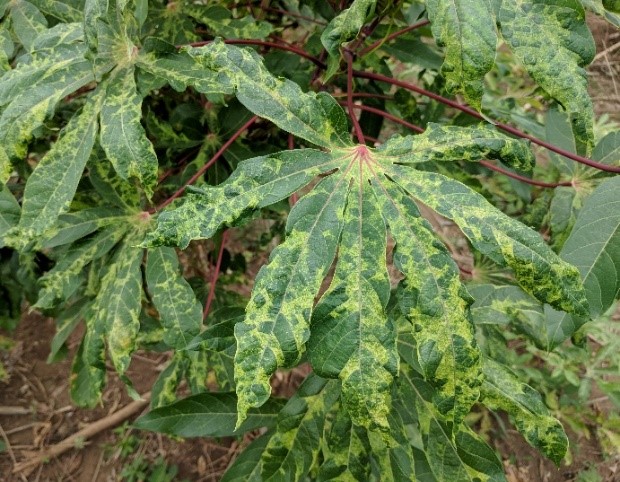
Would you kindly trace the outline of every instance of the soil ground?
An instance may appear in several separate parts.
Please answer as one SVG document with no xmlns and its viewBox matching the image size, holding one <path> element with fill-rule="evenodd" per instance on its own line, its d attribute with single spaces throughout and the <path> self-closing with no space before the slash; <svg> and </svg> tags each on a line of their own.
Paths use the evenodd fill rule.
<svg viewBox="0 0 620 482">
<path fill-rule="evenodd" d="M 71 404 L 68 390 L 71 359 L 77 347 L 81 333 L 74 333 L 69 342 L 70 353 L 66 360 L 52 365 L 46 363 L 50 343 L 55 331 L 54 321 L 35 314 L 25 314 L 16 332 L 9 335 L 17 343 L 9 353 L 1 352 L 2 360 L 9 374 L 8 384 L 0 382 L 0 443 L 7 445 L 0 455 L 0 482 L 35 481 L 104 482 L 131 479 L 131 467 L 137 467 L 133 472 L 134 480 L 140 480 L 137 459 L 151 465 L 161 456 L 170 467 L 178 466 L 178 473 L 174 480 L 216 481 L 248 440 L 233 439 L 213 440 L 205 439 L 173 440 L 161 435 L 135 431 L 129 428 L 118 430 L 112 426 L 60 456 L 30 470 L 13 474 L 15 464 L 30 460 L 45 448 L 50 447 L 94 421 L 107 420 L 110 414 L 131 403 L 124 387 L 111 370 L 101 406 L 93 410 L 79 409 Z M 496 422 L 488 435 L 503 458 L 509 482 L 517 482 L 620 481 L 620 457 L 604 454 L 593 432 L 588 438 L 570 433 L 573 462 L 558 468 L 535 452 L 507 422 L 502 432 Z M 590 68 L 591 91 L 597 113 L 608 113 L 611 120 L 620 121 L 620 31 L 597 19 L 590 19 L 597 43 L 598 56 Z M 128 373 L 139 393 L 147 393 L 165 365 L 169 355 L 137 352 Z M 290 375 L 282 375 L 278 381 L 282 389 L 291 383 Z M 124 447 L 130 447 L 130 455 L 125 456 L 121 453 Z M 598 474 L 598 478 L 587 478 L 589 474 Z M 137 412 L 127 423 L 141 413 Z"/>
</svg>

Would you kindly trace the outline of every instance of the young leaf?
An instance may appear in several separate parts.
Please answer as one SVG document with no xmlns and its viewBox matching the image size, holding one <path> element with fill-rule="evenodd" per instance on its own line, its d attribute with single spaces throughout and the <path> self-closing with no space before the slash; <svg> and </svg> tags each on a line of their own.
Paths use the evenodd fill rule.
<svg viewBox="0 0 620 482">
<path fill-rule="evenodd" d="M 558 465 L 566 454 L 568 447 L 568 439 L 559 421 L 550 415 L 540 396 L 534 389 L 519 381 L 517 377 L 504 367 L 491 359 L 485 358 L 483 364 L 485 379 L 482 388 L 482 401 L 484 405 L 493 410 L 505 410 L 513 419 L 518 429 L 530 444 L 540 450 Z"/>
<path fill-rule="evenodd" d="M 449 90 L 461 92 L 468 103 L 480 111 L 483 91 L 483 76 L 493 68 L 497 41 L 497 33 L 490 0 L 427 0 L 428 14 L 434 36 L 439 46 L 445 46 L 446 55 L 442 69 Z"/>
<path fill-rule="evenodd" d="M 578 0 L 558 0 L 551 2 L 536 0 L 515 0 L 507 2 L 502 2 L 499 17 L 502 35 L 533 79 L 553 97 L 559 101 L 570 115 L 573 130 L 579 152 L 585 154 L 590 152 L 593 142 L 593 106 L 587 90 L 586 71 L 582 68 L 592 61 L 595 53 L 595 45 L 591 34 L 585 22 L 585 12 Z"/>
<path fill-rule="evenodd" d="M 327 80 L 334 75 L 338 69 L 340 61 L 340 49 L 342 44 L 356 38 L 366 19 L 374 10 L 377 0 L 354 0 L 350 7 L 344 10 L 331 20 L 321 35 L 321 41 L 330 56 L 327 70 L 325 76 Z"/>
<path fill-rule="evenodd" d="M 165 407 L 156 409 L 141 417 L 134 423 L 137 428 L 159 432 L 184 437 L 210 437 L 229 436 L 264 427 L 272 427 L 276 425 L 279 412 L 284 404 L 282 400 L 271 399 L 259 409 L 253 409 L 246 420 L 239 428 L 235 430 L 237 400 L 234 393 L 221 393 L 204 393 L 188 397 Z"/>
<path fill-rule="evenodd" d="M 142 115 L 142 100 L 136 89 L 133 67 L 120 69 L 110 78 L 100 116 L 101 129 L 100 136 L 100 143 L 118 174 L 125 180 L 135 177 L 140 180 L 148 198 L 152 196 L 153 189 L 157 181 L 158 160 L 153 147 L 146 134 L 140 122 Z"/>
<path fill-rule="evenodd" d="M 328 291 L 323 296 L 313 312 L 311 334 L 307 347 L 310 361 L 316 373 L 324 377 L 334 378 L 339 377 L 342 381 L 342 402 L 356 425 L 389 430 L 387 418 L 391 405 L 391 385 L 398 372 L 398 355 L 396 350 L 395 331 L 386 319 L 385 310 L 390 295 L 390 285 L 386 263 L 386 228 L 377 202 L 368 183 L 360 179 L 357 185 L 349 191 L 335 273 Z"/>
<path fill-rule="evenodd" d="M 146 269 L 146 280 L 155 306 L 160 313 L 162 325 L 164 326 L 164 342 L 175 349 L 184 348 L 199 331 L 202 324 L 202 308 L 190 286 L 179 272 L 177 254 L 173 248 L 157 248 L 149 251 Z"/>
</svg>

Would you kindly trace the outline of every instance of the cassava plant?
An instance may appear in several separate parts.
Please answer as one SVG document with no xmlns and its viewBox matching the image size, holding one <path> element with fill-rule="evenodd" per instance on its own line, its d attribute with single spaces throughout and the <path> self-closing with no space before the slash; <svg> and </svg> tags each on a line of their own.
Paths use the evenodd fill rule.
<svg viewBox="0 0 620 482">
<path fill-rule="evenodd" d="M 183 0 L 4 0 L 0 2 L 0 179 L 1 289 L 9 305 L 0 315 L 9 318 L 23 297 L 58 321 L 50 361 L 62 355 L 68 337 L 80 322 L 86 327 L 71 373 L 71 395 L 79 406 L 96 406 L 105 387 L 107 358 L 134 398 L 138 396 L 127 373 L 135 349 L 171 350 L 172 360 L 153 387 L 152 409 L 136 426 L 186 437 L 235 435 L 263 429 L 223 476 L 223 480 L 341 480 L 506 481 L 498 455 L 464 420 L 476 404 L 507 413 L 526 440 L 559 465 L 567 451 L 567 437 L 538 394 L 511 371 L 501 330 L 510 330 L 551 351 L 611 306 L 620 288 L 620 136 L 617 131 L 597 139 L 585 68 L 595 56 L 594 42 L 585 21 L 586 8 L 620 25 L 617 3 L 585 0 L 270 1 L 254 2 Z M 248 304 L 228 303 L 216 286 L 229 233 L 259 217 L 277 217 L 288 211 L 284 236 L 256 277 Z M 531 112 L 510 104 L 485 84 L 485 77 L 507 75 L 495 62 L 498 48 L 530 76 L 547 111 Z M 206 299 L 181 275 L 177 250 L 203 239 L 215 239 L 215 267 Z M 271 392 L 272 375 L 306 363 L 312 370 L 288 401 Z M 458 225 L 461 252 L 474 253 L 473 271 L 454 260 L 459 251 L 426 220 L 431 210 Z M 509 216 L 489 202 L 498 200 L 498 177 L 515 183 L 502 186 L 523 201 Z M 193 395 L 177 401 L 176 391 L 184 378 Z M 532 143 L 546 163 L 539 169 Z M 213 373 L 217 388 L 205 381 Z"/>
</svg>

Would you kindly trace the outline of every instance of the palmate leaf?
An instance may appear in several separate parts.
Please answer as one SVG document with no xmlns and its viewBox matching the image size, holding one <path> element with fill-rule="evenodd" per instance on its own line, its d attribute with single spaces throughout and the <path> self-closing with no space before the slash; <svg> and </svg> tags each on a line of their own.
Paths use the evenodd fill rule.
<svg viewBox="0 0 620 482">
<path fill-rule="evenodd" d="M 466 186 L 443 176 L 414 169 L 416 165 L 430 161 L 445 162 L 483 157 L 500 158 L 517 167 L 530 168 L 534 159 L 527 147 L 484 126 L 475 129 L 431 127 L 424 135 L 393 139 L 380 149 L 352 145 L 345 134 L 342 110 L 327 96 L 308 95 L 303 106 L 284 96 L 299 89 L 270 77 L 253 54 L 219 43 L 189 52 L 213 71 L 231 75 L 242 103 L 258 116 L 274 108 L 270 119 L 284 129 L 327 149 L 290 151 L 242 161 L 233 175 L 223 184 L 190 195 L 179 208 L 160 215 L 158 229 L 147 237 L 144 245 L 186 245 L 192 239 L 211 237 L 222 227 L 232 225 L 252 211 L 284 199 L 321 173 L 325 178 L 290 211 L 286 240 L 271 253 L 270 262 L 259 271 L 244 321 L 236 325 L 235 377 L 240 424 L 249 408 L 264 404 L 271 391 L 269 380 L 277 368 L 295 366 L 310 340 L 308 357 L 320 374 L 343 380 L 343 401 L 356 423 L 369 427 L 387 427 L 391 384 L 398 369 L 394 330 L 389 326 L 385 312 L 388 286 L 385 270 L 385 246 L 381 226 L 385 224 L 402 247 L 399 267 L 407 278 L 403 289 L 414 336 L 419 332 L 419 352 L 426 377 L 438 390 L 435 400 L 443 416 L 456 426 L 477 399 L 481 381 L 479 359 L 468 314 L 469 298 L 460 284 L 455 266 L 422 222 L 414 223 L 418 215 L 411 199 L 417 199 L 455 221 L 480 251 L 513 269 L 522 287 L 541 300 L 568 311 L 585 314 L 587 307 L 577 270 L 559 259 L 536 233 L 506 216 Z M 263 92 L 250 102 L 240 82 L 252 71 L 262 76 Z M 314 301 L 324 278 L 338 250 L 335 279 L 312 315 Z M 229 63 L 247 63 L 242 74 Z"/>
<path fill-rule="evenodd" d="M 462 92 L 466 101 L 480 111 L 483 91 L 483 76 L 493 68 L 497 41 L 497 33 L 494 18 L 489 14 L 492 10 L 491 0 L 428 0 L 426 3 L 433 33 L 438 45 L 446 47 L 446 56 L 441 70 L 447 81 L 448 89 Z"/>
<path fill-rule="evenodd" d="M 325 75 L 327 80 L 334 75 L 338 69 L 341 56 L 340 49 L 343 43 L 353 40 L 358 34 L 366 19 L 374 10 L 377 0 L 354 0 L 350 7 L 344 10 L 331 20 L 321 34 L 321 41 L 329 55 L 329 61 L 327 70 Z"/>
</svg>

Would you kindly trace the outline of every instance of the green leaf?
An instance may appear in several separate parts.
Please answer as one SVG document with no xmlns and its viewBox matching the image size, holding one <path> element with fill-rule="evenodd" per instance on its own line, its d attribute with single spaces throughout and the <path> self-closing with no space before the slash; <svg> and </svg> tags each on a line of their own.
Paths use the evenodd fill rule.
<svg viewBox="0 0 620 482">
<path fill-rule="evenodd" d="M 280 412 L 278 416 L 277 429 L 267 444 L 261 458 L 261 480 L 266 481 L 293 480 L 302 480 L 316 463 L 323 436 L 326 414 L 337 398 L 339 393 L 337 382 L 324 380 L 314 374 L 310 374 Z"/>
<path fill-rule="evenodd" d="M 254 50 L 237 48 L 217 41 L 203 47 L 187 49 L 188 53 L 199 60 L 206 69 L 216 70 L 220 76 L 228 76 L 234 84 L 237 98 L 248 110 L 261 117 L 267 119 L 288 132 L 321 147 L 344 146 L 351 144 L 347 119 L 341 107 L 330 95 L 323 93 L 316 94 L 312 92 L 304 93 L 296 83 L 286 79 L 277 79 L 266 69 L 259 55 Z"/>
<path fill-rule="evenodd" d="M 178 258 L 174 248 L 157 248 L 149 251 L 146 272 L 146 280 L 155 306 L 160 314 L 162 324 L 164 328 L 164 342 L 175 349 L 180 349 L 186 346 L 191 339 L 199 333 L 202 322 L 202 308 L 200 303 L 196 298 L 191 287 L 179 272 Z"/>
<path fill-rule="evenodd" d="M 350 7 L 344 10 L 331 20 L 321 34 L 321 41 L 329 55 L 329 59 L 328 68 L 325 75 L 326 80 L 332 77 L 338 69 L 340 61 L 340 49 L 343 43 L 348 42 L 355 39 L 359 33 L 366 20 L 374 11 L 377 0 L 354 0 Z"/>
<path fill-rule="evenodd" d="M 592 159 L 611 166 L 620 166 L 620 131 L 615 131 L 608 134 L 598 142 L 592 154 Z"/>
<path fill-rule="evenodd" d="M 7 186 L 3 186 L 0 190 L 0 248 L 4 246 L 2 238 L 9 230 L 17 225 L 19 220 L 21 210 L 19 205 Z"/>
<path fill-rule="evenodd" d="M 568 447 L 568 439 L 559 421 L 551 416 L 540 395 L 537 391 L 522 382 L 506 368 L 491 359 L 485 358 L 483 365 L 485 379 L 482 389 L 482 401 L 484 405 L 493 410 L 504 410 L 510 415 L 518 429 L 530 444 L 541 451 L 558 465 L 566 454 Z"/>
<path fill-rule="evenodd" d="M 309 337 L 309 325 L 314 299 L 334 258 L 339 237 L 343 224 L 343 211 L 347 193 L 346 182 L 342 177 L 332 176 L 322 181 L 311 193 L 302 198 L 293 208 L 287 221 L 287 240 L 272 252 L 269 264 L 263 267 L 257 275 L 252 295 L 247 307 L 245 321 L 235 326 L 235 337 L 237 341 L 237 351 L 235 357 L 235 376 L 239 401 L 239 422 L 243 421 L 248 408 L 259 406 L 267 400 L 271 391 L 269 379 L 279 366 L 290 366 L 297 362 Z"/>
<path fill-rule="evenodd" d="M 408 368 L 402 370 L 399 378 L 401 391 L 401 397 L 407 410 L 412 414 L 417 423 L 432 472 L 435 478 L 439 482 L 465 481 L 470 482 L 506 482 L 502 464 L 492 449 L 480 438 L 465 426 L 461 426 L 454 436 L 452 430 L 435 411 L 430 401 L 433 397 L 432 388 L 423 381 L 414 371 Z"/>
<path fill-rule="evenodd" d="M 566 311 L 582 315 L 587 314 L 587 303 L 578 272 L 575 268 L 557 256 L 536 232 L 507 216 L 487 202 L 482 196 L 474 192 L 462 184 L 439 174 L 411 170 L 394 164 L 387 172 L 414 197 L 421 200 L 440 214 L 454 221 L 477 249 L 497 263 L 512 268 L 522 288 L 540 300 Z"/>
<path fill-rule="evenodd" d="M 142 115 L 142 99 L 136 89 L 133 68 L 124 68 L 117 72 L 110 78 L 100 116 L 101 129 L 100 136 L 100 143 L 117 172 L 123 179 L 127 180 L 134 177 L 140 180 L 149 200 L 157 182 L 158 160 L 153 147 L 146 134 L 140 122 Z"/>
<path fill-rule="evenodd" d="M 384 156 L 397 157 L 392 161 L 404 164 L 415 164 L 425 162 L 467 161 L 478 161 L 482 159 L 497 159 L 515 169 L 523 171 L 529 171 L 534 167 L 535 158 L 528 145 L 522 141 L 510 138 L 499 132 L 493 127 L 486 124 L 464 128 L 457 126 L 443 126 L 438 124 L 430 123 L 423 134 L 412 136 L 394 136 L 377 149 L 377 154 Z"/>
<path fill-rule="evenodd" d="M 267 206 L 287 197 L 312 180 L 316 175 L 334 168 L 337 164 L 328 153 L 307 149 L 293 152 L 286 151 L 266 156 L 257 157 L 241 162 L 236 170 L 225 182 L 214 188 L 210 188 L 201 194 L 191 194 L 185 197 L 185 202 L 180 208 L 163 213 L 159 216 L 157 230 L 147 236 L 144 244 L 148 246 L 171 245 L 185 248 L 192 239 L 208 238 L 214 235 L 221 227 L 232 224 L 236 219 L 252 210 Z"/>
<path fill-rule="evenodd" d="M 270 438 L 271 434 L 267 433 L 255 439 L 238 455 L 222 477 L 221 482 L 262 482 L 260 475 L 261 466 L 260 461 L 261 456 Z"/>
<path fill-rule="evenodd" d="M 420 215 L 414 202 L 393 184 L 382 183 L 378 180 L 373 188 L 382 205 L 382 210 L 396 244 L 394 255 L 394 264 L 406 277 L 401 286 L 400 299 L 401 309 L 407 320 L 411 323 L 417 346 L 418 357 L 426 379 L 438 388 L 434 401 L 440 413 L 456 424 L 460 423 L 478 398 L 481 381 L 480 353 L 474 338 L 473 326 L 470 320 L 468 307 L 471 299 L 460 282 L 458 268 L 443 245 L 436 241 L 430 226 Z"/>
<path fill-rule="evenodd" d="M 268 36 L 272 32 L 273 28 L 269 22 L 257 21 L 250 16 L 245 16 L 239 19 L 233 19 L 230 10 L 222 6 L 200 6 L 191 4 L 183 7 L 183 12 L 189 15 L 197 21 L 206 25 L 214 36 L 220 36 L 224 38 L 242 39 L 246 38 L 251 39 L 262 39 Z"/>
<path fill-rule="evenodd" d="M 515 0 L 508 2 L 502 2 L 499 17 L 502 35 L 534 80 L 564 107 L 569 114 L 579 154 L 589 154 L 593 143 L 593 107 L 588 93 L 586 72 L 583 67 L 591 62 L 595 53 L 595 45 L 591 34 L 585 22 L 585 13 L 582 6 L 578 0 L 555 0 L 551 2 L 544 0 Z"/>
<path fill-rule="evenodd" d="M 568 114 L 555 109 L 550 109 L 547 113 L 545 118 L 546 140 L 550 143 L 567 151 L 572 153 L 576 153 L 577 149 Z M 554 165 L 560 172 L 569 176 L 573 176 L 578 165 L 572 160 L 558 154 L 549 150 L 549 155 Z"/>
<path fill-rule="evenodd" d="M 620 202 L 618 195 L 620 188 L 620 177 L 616 176 L 601 183 L 589 198 L 587 198 L 570 235 L 560 253 L 561 258 L 577 267 L 582 277 L 586 295 L 590 308 L 590 316 L 594 318 L 604 313 L 619 296 L 620 290 Z M 553 335 L 551 349 L 572 335 L 588 319 L 557 311 L 547 306 L 545 310 L 547 322 L 551 327 Z"/>
<path fill-rule="evenodd" d="M 272 427 L 276 425 L 279 412 L 284 404 L 282 400 L 271 399 L 259 409 L 254 409 L 249 413 L 245 422 L 236 431 L 235 426 L 237 415 L 236 408 L 237 400 L 234 393 L 204 393 L 188 397 L 165 407 L 156 409 L 141 417 L 135 422 L 135 426 L 140 429 L 149 430 L 184 437 L 212 437 L 229 436 L 239 434 L 262 427 Z"/>
<path fill-rule="evenodd" d="M 607 310 L 618 295 L 620 288 L 620 201 L 618 194 L 620 190 L 620 177 L 617 176 L 602 182 L 585 202 L 575 224 L 574 228 L 560 253 L 561 258 L 575 265 L 580 271 L 590 308 L 590 315 L 595 318 Z"/>
<path fill-rule="evenodd" d="M 74 115 L 64 130 L 61 136 L 39 163 L 29 178 L 26 184 L 19 227 L 19 231 L 24 238 L 30 239 L 40 234 L 55 223 L 61 213 L 67 210 L 69 204 L 75 194 L 77 187 L 94 144 L 97 131 L 97 115 L 100 105 L 100 96 L 94 96 L 89 99 L 80 113 Z"/>
<path fill-rule="evenodd" d="M 426 4 L 433 34 L 439 46 L 445 46 L 446 55 L 442 69 L 449 90 L 461 92 L 468 103 L 480 111 L 483 92 L 483 76 L 493 68 L 497 41 L 497 33 L 490 0 L 428 0 Z"/>
<path fill-rule="evenodd" d="M 391 407 L 391 385 L 398 372 L 398 355 L 396 349 L 394 328 L 386 321 L 385 309 L 390 295 L 390 285 L 386 263 L 386 230 L 377 201 L 372 194 L 371 187 L 360 178 L 358 184 L 349 191 L 335 273 L 328 291 L 323 296 L 313 312 L 310 338 L 308 342 L 309 359 L 315 372 L 321 376 L 331 378 L 339 377 L 342 381 L 342 403 L 356 425 L 388 430 L 387 416 Z"/>
</svg>

